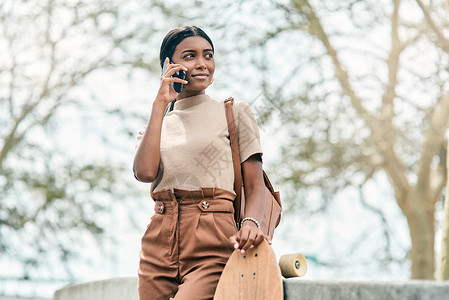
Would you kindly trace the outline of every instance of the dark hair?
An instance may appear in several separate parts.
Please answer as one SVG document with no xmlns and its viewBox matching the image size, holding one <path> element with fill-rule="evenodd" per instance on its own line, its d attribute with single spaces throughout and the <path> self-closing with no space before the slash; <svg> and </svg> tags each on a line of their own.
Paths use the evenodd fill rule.
<svg viewBox="0 0 449 300">
<path fill-rule="evenodd" d="M 171 60 L 174 53 L 177 45 L 183 40 L 188 37 L 195 36 L 200 36 L 207 40 L 210 44 L 212 46 L 212 50 L 215 50 L 212 42 L 208 35 L 201 29 L 195 26 L 184 26 L 182 27 L 176 28 L 167 33 L 161 45 L 160 52 L 160 63 L 161 69 L 167 56 Z"/>
</svg>

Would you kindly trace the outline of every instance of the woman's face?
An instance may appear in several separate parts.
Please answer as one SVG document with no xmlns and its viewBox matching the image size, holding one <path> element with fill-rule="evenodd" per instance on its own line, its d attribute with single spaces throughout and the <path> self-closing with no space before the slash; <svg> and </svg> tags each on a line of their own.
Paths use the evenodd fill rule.
<svg viewBox="0 0 449 300">
<path fill-rule="evenodd" d="M 212 80 L 215 68 L 214 58 L 213 57 L 214 53 L 210 44 L 207 40 L 200 36 L 192 36 L 184 39 L 178 44 L 172 57 L 172 62 L 176 64 L 181 64 L 187 68 L 186 77 L 188 84 L 185 84 L 179 98 L 183 98 L 204 93 L 204 91 L 210 84 Z"/>
</svg>

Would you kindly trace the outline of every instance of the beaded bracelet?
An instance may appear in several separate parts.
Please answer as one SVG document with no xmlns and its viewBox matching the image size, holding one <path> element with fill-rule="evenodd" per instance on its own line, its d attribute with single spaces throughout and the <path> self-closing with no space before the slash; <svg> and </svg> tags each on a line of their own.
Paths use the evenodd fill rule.
<svg viewBox="0 0 449 300">
<path fill-rule="evenodd" d="M 260 228 L 260 223 L 255 219 L 251 217 L 246 217 L 244 218 L 243 218 L 240 224 L 240 228 L 241 228 L 244 222 L 248 220 L 252 221 L 253 222 L 257 225 L 257 228 Z"/>
</svg>

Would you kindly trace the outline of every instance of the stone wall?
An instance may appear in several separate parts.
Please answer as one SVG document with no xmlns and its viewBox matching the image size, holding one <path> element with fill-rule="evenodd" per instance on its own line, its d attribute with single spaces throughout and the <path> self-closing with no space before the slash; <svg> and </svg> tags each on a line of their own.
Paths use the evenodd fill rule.
<svg viewBox="0 0 449 300">
<path fill-rule="evenodd" d="M 299 279 L 288 279 L 284 281 L 284 292 L 286 300 L 359 300 L 438 300 L 449 299 L 449 282 L 444 283 L 432 281 L 415 281 L 393 282 L 388 281 L 382 282 L 376 282 L 330 281 L 301 280 Z"/>
<path fill-rule="evenodd" d="M 40 298 L 30 297 L 21 297 L 5 296 L 0 296 L 0 300 L 51 300 L 49 299 Z"/>
<path fill-rule="evenodd" d="M 449 299 L 449 282 L 422 281 L 384 282 L 329 281 L 307 280 L 295 278 L 293 279 L 284 279 L 284 296 L 286 300 L 385 300 L 438 300 Z M 55 292 L 54 300 L 138 300 L 137 289 L 137 278 L 113 278 L 113 279 L 69 285 Z"/>
<path fill-rule="evenodd" d="M 131 277 L 125 278 L 115 278 L 101 281 L 97 281 L 78 284 L 69 285 L 55 292 L 53 300 L 116 300 L 121 299 L 126 300 L 138 300 L 137 287 L 137 278 Z"/>
</svg>

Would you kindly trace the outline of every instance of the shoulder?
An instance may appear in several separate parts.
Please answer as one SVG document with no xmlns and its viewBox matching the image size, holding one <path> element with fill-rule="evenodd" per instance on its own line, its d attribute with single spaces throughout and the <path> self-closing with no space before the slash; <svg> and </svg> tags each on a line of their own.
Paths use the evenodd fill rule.
<svg viewBox="0 0 449 300">
<path fill-rule="evenodd" d="M 248 103 L 244 101 L 239 100 L 235 100 L 233 97 L 233 103 L 232 108 L 233 106 L 233 112 L 236 116 L 241 114 L 242 112 L 247 111 L 251 111 L 251 109 Z M 223 101 L 220 102 L 224 103 L 227 99 Z"/>
<path fill-rule="evenodd" d="M 237 118 L 242 119 L 254 120 L 255 122 L 255 117 L 253 112 L 250 106 L 250 104 L 244 101 L 234 101 L 234 114 Z"/>
<path fill-rule="evenodd" d="M 235 110 L 239 112 L 239 113 L 247 111 L 252 112 L 250 105 L 248 102 L 240 100 L 235 100 L 234 103 Z"/>
<path fill-rule="evenodd" d="M 246 101 L 238 100 L 234 100 L 234 105 L 237 107 L 250 107 L 248 103 Z"/>
</svg>

